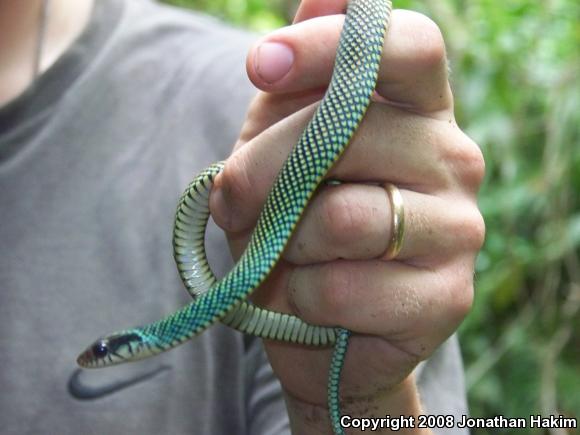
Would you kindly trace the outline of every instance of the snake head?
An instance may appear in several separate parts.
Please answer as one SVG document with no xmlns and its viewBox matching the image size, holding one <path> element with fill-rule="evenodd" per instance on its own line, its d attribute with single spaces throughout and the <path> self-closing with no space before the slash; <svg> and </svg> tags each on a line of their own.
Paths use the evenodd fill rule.
<svg viewBox="0 0 580 435">
<path fill-rule="evenodd" d="M 143 338 L 137 333 L 133 331 L 126 331 L 113 334 L 98 339 L 83 351 L 77 358 L 77 364 L 84 368 L 92 368 L 103 367 L 118 364 L 135 360 L 142 358 L 143 344 Z"/>
</svg>

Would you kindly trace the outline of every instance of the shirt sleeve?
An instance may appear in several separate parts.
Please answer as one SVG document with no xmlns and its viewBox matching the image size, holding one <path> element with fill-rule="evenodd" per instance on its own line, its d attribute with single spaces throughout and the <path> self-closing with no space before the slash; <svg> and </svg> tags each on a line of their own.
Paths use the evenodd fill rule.
<svg viewBox="0 0 580 435">
<path fill-rule="evenodd" d="M 453 416 L 456 422 L 461 421 L 463 416 L 469 415 L 464 376 L 464 372 L 458 340 L 456 335 L 452 335 L 428 360 L 419 364 L 415 371 L 416 380 L 423 408 L 426 415 L 434 415 Z M 456 423 L 454 428 L 433 429 L 434 434 L 457 435 L 470 435 L 467 428 L 459 428 Z"/>
<path fill-rule="evenodd" d="M 254 337 L 245 336 L 246 352 L 248 364 L 246 364 L 247 395 L 246 399 L 248 424 L 248 434 L 255 435 L 291 435 L 288 415 L 281 386 L 272 369 L 266 356 L 261 340 Z"/>
</svg>

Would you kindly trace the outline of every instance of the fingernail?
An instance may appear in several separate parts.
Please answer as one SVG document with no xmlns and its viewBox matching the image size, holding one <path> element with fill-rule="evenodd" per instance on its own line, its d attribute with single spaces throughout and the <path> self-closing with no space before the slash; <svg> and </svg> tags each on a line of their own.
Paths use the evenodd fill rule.
<svg viewBox="0 0 580 435">
<path fill-rule="evenodd" d="M 258 75 L 266 82 L 271 84 L 277 82 L 289 72 L 294 60 L 294 54 L 290 47 L 282 43 L 274 42 L 264 42 L 257 47 L 255 55 L 255 69 Z"/>
</svg>

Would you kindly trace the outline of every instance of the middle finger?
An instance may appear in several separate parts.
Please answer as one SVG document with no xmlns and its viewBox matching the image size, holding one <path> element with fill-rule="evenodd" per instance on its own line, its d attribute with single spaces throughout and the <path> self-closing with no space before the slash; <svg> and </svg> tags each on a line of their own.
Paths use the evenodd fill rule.
<svg viewBox="0 0 580 435">
<path fill-rule="evenodd" d="M 445 152 L 465 144 L 468 139 L 454 124 L 417 116 L 403 110 L 378 103 L 373 103 L 344 155 L 330 172 L 329 177 L 347 181 L 392 182 L 398 186 L 431 194 L 446 187 L 453 181 L 453 170 L 446 165 Z M 235 152 L 226 163 L 223 173 L 217 178 L 210 200 L 212 215 L 218 224 L 228 232 L 237 232 L 247 231 L 252 228 L 276 176 L 315 110 L 315 105 L 311 105 L 274 125 Z M 359 174 L 364 174 L 364 181 Z"/>
</svg>

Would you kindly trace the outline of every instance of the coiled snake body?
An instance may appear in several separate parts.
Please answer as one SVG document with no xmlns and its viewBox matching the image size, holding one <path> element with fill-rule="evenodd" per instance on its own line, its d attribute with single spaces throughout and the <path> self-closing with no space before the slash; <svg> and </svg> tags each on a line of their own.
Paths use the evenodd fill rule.
<svg viewBox="0 0 580 435">
<path fill-rule="evenodd" d="M 317 346 L 335 345 L 330 369 L 328 388 L 329 411 L 335 435 L 345 433 L 340 424 L 339 383 L 350 332 L 342 328 L 332 328 L 310 325 L 291 315 L 272 312 L 255 306 L 246 301 L 248 295 L 263 282 L 278 261 L 309 200 L 332 166 L 344 151 L 368 108 L 376 84 L 383 44 L 391 13 L 391 2 L 386 0 L 351 0 L 348 6 L 345 23 L 341 34 L 332 78 L 328 89 L 315 114 L 286 161 L 271 190 L 248 245 L 238 262 L 224 278 L 218 281 L 207 263 L 204 244 L 205 229 L 209 215 L 208 200 L 214 177 L 223 169 L 223 163 L 213 164 L 192 181 L 179 201 L 174 228 L 174 255 L 181 278 L 194 300 L 176 312 L 151 324 L 111 334 L 95 341 L 76 360 L 83 367 L 101 367 L 140 359 L 166 351 L 190 339 L 218 321 L 248 333 L 265 338 Z"/>
</svg>

